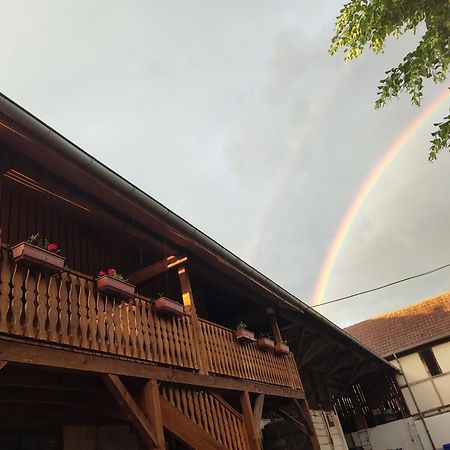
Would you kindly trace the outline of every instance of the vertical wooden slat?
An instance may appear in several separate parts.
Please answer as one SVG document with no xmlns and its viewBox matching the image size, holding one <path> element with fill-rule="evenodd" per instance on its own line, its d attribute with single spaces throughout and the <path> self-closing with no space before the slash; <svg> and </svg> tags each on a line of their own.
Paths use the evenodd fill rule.
<svg viewBox="0 0 450 450">
<path fill-rule="evenodd" d="M 37 311 L 37 326 L 38 330 L 37 337 L 39 339 L 47 340 L 48 335 L 47 334 L 46 326 L 47 320 L 47 294 L 48 282 L 46 277 L 41 274 L 39 274 L 37 285 L 37 304 L 38 302 Z"/>
<path fill-rule="evenodd" d="M 115 330 L 113 316 L 113 304 L 111 299 L 107 296 L 105 296 L 104 301 L 105 305 L 106 323 L 106 327 L 108 346 L 108 351 L 112 353 L 117 353 L 116 344 Z"/>
<path fill-rule="evenodd" d="M 22 333 L 21 317 L 23 308 L 22 298 L 23 294 L 23 268 L 19 267 L 16 265 L 13 273 L 12 282 L 12 298 L 11 309 L 12 313 L 11 328 L 11 333 L 21 335 Z"/>
<path fill-rule="evenodd" d="M 97 324 L 96 298 L 96 296 L 94 293 L 94 284 L 90 281 L 86 281 L 87 293 L 87 315 L 88 333 L 89 345 L 91 349 L 96 350 L 98 349 Z"/>
<path fill-rule="evenodd" d="M 105 298 L 101 293 L 97 293 L 97 303 L 96 301 L 97 307 L 97 330 L 98 348 L 105 353 L 108 349 L 106 342 L 106 323 Z"/>
<path fill-rule="evenodd" d="M 0 298 L 0 332 L 8 332 L 8 323 L 7 319 L 8 313 L 10 306 L 9 293 L 10 295 L 10 282 L 11 272 L 10 265 L 6 249 L 1 249 L 2 253 L 1 268 Z"/>
<path fill-rule="evenodd" d="M 172 362 L 170 355 L 169 347 L 169 343 L 167 334 L 166 323 L 166 318 L 161 316 L 159 320 L 159 324 L 161 331 L 162 347 L 161 351 L 162 350 L 161 354 L 162 354 L 164 358 L 163 361 L 169 364 L 173 363 Z M 158 315 L 159 314 L 155 314 L 155 319 Z"/>
<path fill-rule="evenodd" d="M 127 357 L 132 355 L 130 348 L 130 335 L 129 312 L 129 308 L 128 304 L 121 300 L 120 303 L 120 318 L 122 329 L 122 334 L 124 345 L 124 353 Z"/>
<path fill-rule="evenodd" d="M 64 344 L 70 344 L 69 329 L 68 330 L 69 323 L 69 298 L 67 285 L 68 281 L 68 275 L 64 271 L 60 277 L 58 299 L 59 297 L 59 322 L 60 338 L 60 342 Z"/>
<path fill-rule="evenodd" d="M 36 335 L 35 324 L 34 324 L 36 312 L 36 281 L 34 272 L 28 270 L 25 281 L 25 326 L 24 335 L 27 337 L 34 338 Z"/>
<path fill-rule="evenodd" d="M 150 336 L 150 342 L 152 351 L 152 355 L 155 361 L 160 361 L 162 354 L 162 340 L 159 331 L 160 331 L 158 325 L 157 320 L 156 313 L 151 305 L 147 305 L 146 307 L 148 314 L 147 316 Z"/>
<path fill-rule="evenodd" d="M 135 303 L 132 299 L 128 301 L 127 305 L 129 323 L 130 341 L 131 352 L 131 356 L 135 357 L 139 356 L 137 345 L 136 326 L 135 309 Z"/>
<path fill-rule="evenodd" d="M 135 310 L 136 332 L 137 339 L 138 357 L 142 359 L 146 359 L 146 354 L 144 348 L 144 335 L 142 319 L 141 312 L 141 306 L 142 300 L 138 298 L 134 299 Z"/>
<path fill-rule="evenodd" d="M 143 300 L 140 300 L 142 325 L 144 345 L 145 358 L 149 360 L 153 360 L 152 354 L 152 350 L 150 340 L 150 334 L 148 322 L 147 302 Z"/>
<path fill-rule="evenodd" d="M 79 311 L 80 324 L 81 340 L 81 346 L 85 348 L 89 348 L 88 329 L 87 301 L 86 292 L 86 280 L 82 278 L 79 278 L 79 295 L 78 299 Z"/>
<path fill-rule="evenodd" d="M 75 346 L 79 346 L 80 342 L 80 321 L 79 314 L 78 295 L 77 288 L 79 284 L 76 276 L 71 274 L 69 277 L 70 282 L 69 295 L 69 325 L 70 343 Z"/>
<path fill-rule="evenodd" d="M 117 348 L 117 353 L 123 355 L 124 353 L 123 341 L 122 332 L 121 309 L 120 303 L 116 303 L 116 299 L 110 299 L 108 300 L 113 302 L 113 316 L 115 335 L 115 340 Z"/>
<path fill-rule="evenodd" d="M 58 342 L 58 337 L 57 328 L 59 312 L 58 311 L 57 288 L 56 281 L 53 276 L 49 278 L 48 289 L 48 339 L 54 342 Z"/>
</svg>

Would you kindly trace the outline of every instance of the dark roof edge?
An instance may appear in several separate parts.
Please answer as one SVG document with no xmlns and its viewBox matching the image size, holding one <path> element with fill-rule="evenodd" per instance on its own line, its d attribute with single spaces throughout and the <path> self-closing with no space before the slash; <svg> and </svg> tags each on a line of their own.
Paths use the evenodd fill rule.
<svg viewBox="0 0 450 450">
<path fill-rule="evenodd" d="M 154 215 L 161 219 L 163 218 L 171 223 L 175 227 L 190 238 L 195 236 L 195 240 L 208 251 L 222 258 L 229 264 L 236 267 L 248 278 L 261 285 L 298 311 L 302 311 L 313 316 L 336 331 L 361 349 L 369 353 L 381 362 L 397 370 L 397 368 L 383 358 L 373 352 L 339 327 L 260 272 L 175 213 L 96 159 L 35 116 L 0 92 L 0 109 L 3 113 L 44 142 L 64 153 L 67 158 L 97 175 L 101 179 L 146 208 Z"/>
</svg>

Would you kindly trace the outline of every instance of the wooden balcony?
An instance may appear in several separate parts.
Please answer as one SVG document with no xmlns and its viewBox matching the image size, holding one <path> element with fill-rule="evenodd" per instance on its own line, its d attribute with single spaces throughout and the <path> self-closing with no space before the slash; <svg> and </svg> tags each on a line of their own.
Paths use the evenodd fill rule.
<svg viewBox="0 0 450 450">
<path fill-rule="evenodd" d="M 32 340 L 36 342 L 43 341 L 68 349 L 73 348 L 85 350 L 106 356 L 120 356 L 130 360 L 151 362 L 159 365 L 212 375 L 218 375 L 295 389 L 302 388 L 293 354 L 281 355 L 259 348 L 256 343 L 240 344 L 235 340 L 234 331 L 201 319 L 187 315 L 177 317 L 157 312 L 149 299 L 138 295 L 126 300 L 109 297 L 97 291 L 94 278 L 67 271 L 53 276 L 15 265 L 3 246 L 0 276 L 0 333 Z"/>
</svg>

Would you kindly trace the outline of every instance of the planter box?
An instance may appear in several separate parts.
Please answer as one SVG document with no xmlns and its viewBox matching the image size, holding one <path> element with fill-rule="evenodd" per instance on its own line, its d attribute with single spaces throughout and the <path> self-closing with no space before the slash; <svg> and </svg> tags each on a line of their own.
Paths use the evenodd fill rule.
<svg viewBox="0 0 450 450">
<path fill-rule="evenodd" d="M 261 348 L 270 349 L 274 349 L 275 344 L 273 340 L 270 339 L 265 337 L 260 337 L 257 342 L 259 347 Z"/>
<path fill-rule="evenodd" d="M 177 302 L 165 297 L 160 297 L 153 302 L 154 307 L 157 311 L 166 313 L 174 315 L 180 316 L 184 315 L 184 306 Z"/>
<path fill-rule="evenodd" d="M 288 354 L 289 352 L 289 346 L 283 343 L 278 343 L 277 345 L 276 343 L 274 348 L 276 353 L 283 354 Z"/>
<path fill-rule="evenodd" d="M 101 292 L 118 297 L 125 298 L 129 298 L 135 295 L 135 286 L 124 281 L 118 280 L 107 275 L 104 275 L 96 278 L 97 289 Z"/>
<path fill-rule="evenodd" d="M 14 262 L 18 264 L 24 264 L 30 267 L 36 266 L 48 273 L 55 273 L 64 270 L 65 257 L 59 255 L 25 242 L 22 242 L 11 248 L 13 256 Z"/>
<path fill-rule="evenodd" d="M 254 333 L 250 331 L 243 328 L 240 328 L 236 330 L 235 335 L 238 342 L 255 342 L 255 340 Z"/>
</svg>

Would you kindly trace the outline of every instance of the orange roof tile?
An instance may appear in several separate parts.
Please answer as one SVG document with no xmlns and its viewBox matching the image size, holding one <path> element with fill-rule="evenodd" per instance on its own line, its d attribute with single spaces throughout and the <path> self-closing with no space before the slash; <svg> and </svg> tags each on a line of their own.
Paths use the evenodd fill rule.
<svg viewBox="0 0 450 450">
<path fill-rule="evenodd" d="M 450 291 L 391 312 L 385 313 L 346 328 L 344 330 L 379 355 L 386 356 L 424 344 L 450 335 Z"/>
</svg>

